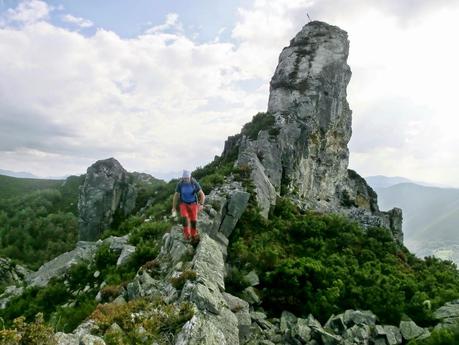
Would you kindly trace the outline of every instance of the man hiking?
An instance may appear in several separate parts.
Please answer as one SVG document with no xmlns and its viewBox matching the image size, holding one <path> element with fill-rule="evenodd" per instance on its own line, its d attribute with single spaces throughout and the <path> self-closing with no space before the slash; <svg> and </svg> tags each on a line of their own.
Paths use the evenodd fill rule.
<svg viewBox="0 0 459 345">
<path fill-rule="evenodd" d="M 199 236 L 197 228 L 197 219 L 198 213 L 205 201 L 205 195 L 197 181 L 193 178 L 188 170 L 184 170 L 183 173 L 182 178 L 177 185 L 173 198 L 172 211 L 173 215 L 178 210 L 179 210 L 183 228 L 183 233 L 185 240 L 191 240 L 191 244 L 197 244 L 199 241 Z M 177 208 L 178 200 L 180 200 L 179 209 Z"/>
</svg>

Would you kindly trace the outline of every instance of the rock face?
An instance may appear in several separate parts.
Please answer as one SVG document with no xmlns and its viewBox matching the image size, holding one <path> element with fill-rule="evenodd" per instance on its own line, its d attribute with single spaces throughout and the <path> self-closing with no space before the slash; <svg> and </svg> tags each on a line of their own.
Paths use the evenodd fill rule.
<svg viewBox="0 0 459 345">
<path fill-rule="evenodd" d="M 111 225 L 117 216 L 127 216 L 134 208 L 137 194 L 132 179 L 129 174 L 116 159 L 112 158 L 98 161 L 88 168 L 84 183 L 80 188 L 80 193 L 78 205 L 79 217 L 79 239 L 83 241 L 94 241 L 98 239 L 102 231 Z"/>
<path fill-rule="evenodd" d="M 346 88 L 351 76 L 351 72 L 347 62 L 349 43 L 346 32 L 336 27 L 317 21 L 306 24 L 279 56 L 279 62 L 271 82 L 270 93 L 267 113 L 255 116 L 253 121 L 245 126 L 239 135 L 227 139 L 223 156 L 229 156 L 237 150 L 237 164 L 241 167 L 250 166 L 259 204 L 265 217 L 278 196 L 287 196 L 304 208 L 313 209 L 325 212 L 340 212 L 358 220 L 364 225 L 383 226 L 391 230 L 395 238 L 401 242 L 403 238 L 401 230 L 401 210 L 396 209 L 387 213 L 380 212 L 377 203 L 377 195 L 357 173 L 348 169 L 349 151 L 347 145 L 351 136 L 351 112 L 346 97 Z"/>
</svg>

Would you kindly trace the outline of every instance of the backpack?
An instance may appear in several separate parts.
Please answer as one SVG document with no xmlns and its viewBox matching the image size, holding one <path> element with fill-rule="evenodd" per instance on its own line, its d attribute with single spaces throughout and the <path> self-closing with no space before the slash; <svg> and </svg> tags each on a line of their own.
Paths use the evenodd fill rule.
<svg viewBox="0 0 459 345">
<path fill-rule="evenodd" d="M 192 186 L 192 199 L 188 199 L 186 200 L 183 198 L 184 194 L 189 194 L 189 190 L 188 193 L 183 193 L 182 191 L 185 186 L 185 185 L 189 185 L 189 183 L 186 183 L 182 180 L 178 183 L 177 188 L 177 192 L 179 192 L 181 202 L 188 203 L 193 203 L 198 201 L 197 193 L 201 190 L 201 188 L 198 182 L 193 178 L 191 178 L 190 182 Z"/>
</svg>

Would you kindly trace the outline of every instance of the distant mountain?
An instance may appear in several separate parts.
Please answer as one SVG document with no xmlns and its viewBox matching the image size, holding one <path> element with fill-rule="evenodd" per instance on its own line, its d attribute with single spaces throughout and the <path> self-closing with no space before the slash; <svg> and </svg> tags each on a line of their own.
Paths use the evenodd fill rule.
<svg viewBox="0 0 459 345">
<path fill-rule="evenodd" d="M 384 210 L 394 207 L 399 207 L 403 209 L 404 227 L 404 232 L 406 237 L 413 240 L 436 240 L 455 241 L 459 242 L 459 189 L 431 187 L 422 186 L 412 183 L 402 183 L 386 188 L 376 188 L 380 208 Z"/>
<path fill-rule="evenodd" d="M 385 188 L 398 184 L 403 183 L 407 183 L 414 182 L 404 177 L 390 177 L 379 175 L 375 175 L 377 176 L 373 176 L 365 177 L 365 179 L 370 186 L 374 189 L 381 188 Z"/>
<path fill-rule="evenodd" d="M 0 169 L 0 175 L 8 176 L 12 177 L 21 178 L 42 179 L 49 180 L 65 180 L 70 175 L 60 176 L 47 176 L 45 177 L 37 176 L 31 173 L 27 172 L 17 172 L 8 170 Z"/>
<path fill-rule="evenodd" d="M 447 259 L 451 259 L 459 264 L 459 189 L 449 188 L 428 187 L 412 183 L 401 183 L 385 188 L 374 188 L 378 195 L 378 201 L 379 207 L 383 210 L 389 209 L 393 207 L 400 207 L 403 211 L 403 230 L 405 237 L 405 244 L 419 256 L 435 255 Z"/>
<path fill-rule="evenodd" d="M 0 175 L 2 175 L 19 178 L 38 178 L 38 177 L 28 172 L 18 172 L 7 170 L 0 169 Z"/>
<path fill-rule="evenodd" d="M 48 179 L 26 178 L 22 178 L 0 175 L 0 198 L 5 198 L 12 197 L 25 194 L 33 191 L 52 188 L 57 188 L 63 184 L 63 180 Z"/>
<path fill-rule="evenodd" d="M 370 176 L 364 178 L 370 186 L 374 189 L 381 188 L 387 188 L 397 184 L 406 183 L 411 183 L 423 186 L 432 187 L 447 188 L 451 188 L 450 186 L 439 184 L 431 183 L 420 181 L 412 180 L 404 177 L 394 176 L 396 177 L 391 177 L 380 175 Z"/>
</svg>

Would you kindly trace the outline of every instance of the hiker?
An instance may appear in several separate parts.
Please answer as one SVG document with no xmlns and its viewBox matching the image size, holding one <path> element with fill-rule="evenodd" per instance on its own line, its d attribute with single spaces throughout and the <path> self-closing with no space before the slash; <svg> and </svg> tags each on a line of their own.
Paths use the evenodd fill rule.
<svg viewBox="0 0 459 345">
<path fill-rule="evenodd" d="M 172 210 L 173 215 L 177 211 L 179 211 L 183 227 L 183 233 L 185 240 L 190 240 L 192 244 L 197 244 L 199 241 L 199 234 L 197 228 L 197 219 L 198 211 L 202 209 L 205 199 L 205 195 L 197 181 L 193 178 L 188 170 L 184 170 L 181 181 L 177 185 L 173 199 Z M 178 206 L 178 200 L 181 200 Z"/>
</svg>

